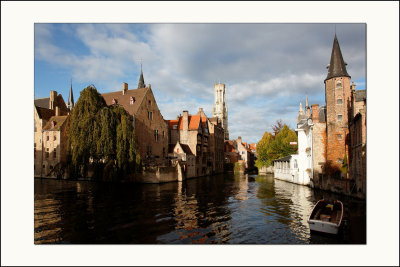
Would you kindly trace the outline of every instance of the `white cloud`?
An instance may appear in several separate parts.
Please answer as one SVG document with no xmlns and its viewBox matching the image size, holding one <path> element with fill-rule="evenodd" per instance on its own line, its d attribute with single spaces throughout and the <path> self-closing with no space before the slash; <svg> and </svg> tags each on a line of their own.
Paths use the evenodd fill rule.
<svg viewBox="0 0 400 267">
<path fill-rule="evenodd" d="M 122 81 L 129 82 L 131 89 L 136 87 L 139 69 L 138 57 L 144 59 L 144 77 L 147 84 L 151 83 L 161 110 L 166 119 L 174 118 L 185 109 L 195 113 L 202 106 L 211 113 L 213 101 L 213 85 L 217 80 L 227 84 L 227 98 L 229 110 L 230 134 L 249 138 L 252 142 L 256 142 L 273 122 L 281 118 L 293 127 L 296 119 L 298 103 L 304 100 L 306 95 L 312 100 L 320 102 L 324 94 L 324 79 L 327 73 L 325 66 L 329 63 L 333 40 L 333 25 L 325 24 L 150 24 L 146 25 L 132 24 L 65 24 L 59 27 L 69 37 L 84 47 L 83 51 L 71 50 L 56 41 L 53 35 L 57 27 L 47 24 L 36 24 L 35 29 L 35 54 L 38 60 L 49 62 L 55 66 L 70 69 L 78 81 L 97 84 L 100 90 L 107 91 L 121 88 Z M 342 52 L 353 80 L 365 79 L 365 24 L 338 25 L 338 37 Z"/>
</svg>

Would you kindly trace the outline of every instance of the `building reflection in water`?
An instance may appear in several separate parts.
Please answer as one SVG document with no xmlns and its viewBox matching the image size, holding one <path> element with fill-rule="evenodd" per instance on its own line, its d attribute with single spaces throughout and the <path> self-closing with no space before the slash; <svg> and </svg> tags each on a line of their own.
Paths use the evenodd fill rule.
<svg viewBox="0 0 400 267">
<path fill-rule="evenodd" d="M 234 180 L 235 182 L 238 186 L 238 193 L 234 195 L 235 199 L 236 199 L 240 201 L 244 201 L 250 198 L 250 196 L 248 192 L 249 187 L 248 184 L 248 174 L 242 175 L 244 174 L 237 174 L 234 176 Z"/>
</svg>

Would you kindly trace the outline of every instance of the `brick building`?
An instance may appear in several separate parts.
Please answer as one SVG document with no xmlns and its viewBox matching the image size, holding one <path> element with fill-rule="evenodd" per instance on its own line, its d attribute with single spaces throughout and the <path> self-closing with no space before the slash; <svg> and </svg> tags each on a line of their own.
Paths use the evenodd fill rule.
<svg viewBox="0 0 400 267">
<path fill-rule="evenodd" d="M 365 196 L 366 190 L 366 91 L 364 90 L 355 91 L 354 85 L 352 88 L 352 117 L 349 128 L 350 128 L 351 139 L 350 158 L 349 165 L 351 174 L 354 180 L 355 180 L 357 193 Z"/>
<path fill-rule="evenodd" d="M 44 127 L 49 121 L 53 116 L 65 116 L 69 113 L 66 105 L 61 94 L 59 94 L 55 91 L 50 91 L 50 96 L 46 98 L 40 98 L 34 100 L 34 176 L 40 176 L 47 172 L 43 172 L 43 168 L 46 168 L 46 164 L 43 164 L 42 152 L 44 147 L 43 144 L 43 133 Z"/>
<path fill-rule="evenodd" d="M 255 158 L 255 154 L 251 151 L 250 146 L 249 144 L 245 143 L 242 142 L 242 138 L 240 136 L 235 140 L 231 140 L 225 141 L 225 162 L 228 163 L 235 163 L 241 161 L 243 161 L 246 170 L 250 170 L 254 169 Z"/>
<path fill-rule="evenodd" d="M 43 154 L 41 155 L 43 158 L 43 165 L 42 176 L 45 177 L 47 176 L 57 178 L 62 178 L 64 169 L 62 166 L 63 163 L 66 163 L 67 159 L 68 126 L 68 120 L 69 116 L 57 116 L 52 116 L 43 128 Z"/>
<path fill-rule="evenodd" d="M 225 163 L 234 163 L 238 162 L 241 158 L 241 157 L 238 151 L 236 150 L 235 145 L 235 140 L 228 140 L 226 141 L 225 142 Z"/>
<path fill-rule="evenodd" d="M 168 128 L 169 144 L 173 145 L 178 143 L 188 145 L 191 151 L 196 158 L 196 169 L 195 176 L 201 176 L 211 174 L 212 170 L 212 161 L 209 155 L 209 139 L 210 135 L 208 125 L 208 123 L 203 123 L 202 121 L 201 114 L 195 115 L 189 115 L 188 111 L 183 111 L 183 115 L 181 115 L 175 120 L 167 120 Z"/>
<path fill-rule="evenodd" d="M 204 128 L 206 123 L 208 127 L 210 135 L 209 138 L 209 156 L 212 162 L 212 173 L 222 173 L 224 170 L 224 144 L 225 132 L 223 127 L 222 122 L 218 117 L 207 118 L 207 117 L 201 107 L 196 115 L 201 115 L 202 122 Z"/>
<path fill-rule="evenodd" d="M 355 194 L 354 189 L 356 186 L 358 191 L 365 195 L 366 167 L 365 153 L 366 141 L 366 90 L 360 90 L 356 91 L 354 82 L 350 84 L 351 78 L 346 69 L 347 63 L 344 61 L 336 34 L 335 34 L 330 61 L 328 67 L 328 75 L 324 81 L 325 85 L 325 106 L 320 107 L 316 104 L 312 105 L 312 112 L 311 116 L 313 125 L 312 147 L 313 151 L 313 184 L 317 187 L 325 189 L 337 188 L 341 192 Z M 347 173 L 345 166 L 345 158 L 347 158 Z M 327 178 L 324 181 L 323 177 L 325 174 Z"/>
<path fill-rule="evenodd" d="M 133 122 L 138 143 L 139 151 L 142 160 L 145 165 L 165 165 L 168 151 L 168 127 L 158 107 L 150 84 L 146 87 L 143 76 L 142 70 L 141 72 L 137 89 L 128 89 L 128 83 L 123 83 L 123 89 L 115 92 L 101 94 L 107 105 L 121 105 L 133 118 Z"/>
<path fill-rule="evenodd" d="M 326 122 L 327 126 L 326 131 L 326 171 L 331 174 L 337 173 L 341 169 L 345 155 L 349 155 L 349 140 L 348 135 L 349 115 L 351 100 L 350 76 L 347 72 L 346 67 L 347 63 L 344 62 L 338 40 L 335 34 L 330 63 L 328 66 L 328 74 L 324 82 L 325 86 L 326 116 Z"/>
<path fill-rule="evenodd" d="M 168 155 L 172 160 L 172 162 L 179 161 L 181 167 L 182 166 L 183 167 L 183 171 L 185 174 L 185 178 L 189 178 L 197 176 L 196 175 L 196 157 L 192 152 L 190 148 L 187 144 L 182 144 L 178 141 L 175 145 L 171 144 L 169 146 L 169 151 Z"/>
</svg>

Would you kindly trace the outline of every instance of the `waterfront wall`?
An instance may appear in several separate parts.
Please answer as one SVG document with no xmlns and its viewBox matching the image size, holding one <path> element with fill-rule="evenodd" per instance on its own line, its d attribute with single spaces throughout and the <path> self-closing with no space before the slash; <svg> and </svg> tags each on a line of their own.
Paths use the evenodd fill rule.
<svg viewBox="0 0 400 267">
<path fill-rule="evenodd" d="M 361 199 L 365 199 L 366 198 L 366 194 L 362 192 L 358 192 L 356 187 L 355 184 L 355 180 L 353 179 L 347 179 L 339 178 L 323 174 L 320 174 L 313 177 L 313 188 L 320 189 L 332 192 L 349 196 L 356 197 Z"/>
<path fill-rule="evenodd" d="M 260 168 L 259 167 L 258 172 L 260 174 L 272 174 L 274 171 L 272 166 L 266 167 L 264 166 Z"/>
</svg>

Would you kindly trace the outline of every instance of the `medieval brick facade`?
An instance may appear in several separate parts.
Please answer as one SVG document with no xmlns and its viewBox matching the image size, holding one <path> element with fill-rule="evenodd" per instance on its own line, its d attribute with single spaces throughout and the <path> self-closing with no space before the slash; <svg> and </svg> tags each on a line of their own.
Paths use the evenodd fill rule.
<svg viewBox="0 0 400 267">
<path fill-rule="evenodd" d="M 166 161 L 168 150 L 168 127 L 159 109 L 150 85 L 143 88 L 128 90 L 128 84 L 124 83 L 122 90 L 116 92 L 101 94 L 107 105 L 120 105 L 133 117 L 133 121 L 138 144 L 139 152 L 142 160 L 145 165 L 161 165 L 166 164 L 167 160 Z"/>
</svg>

